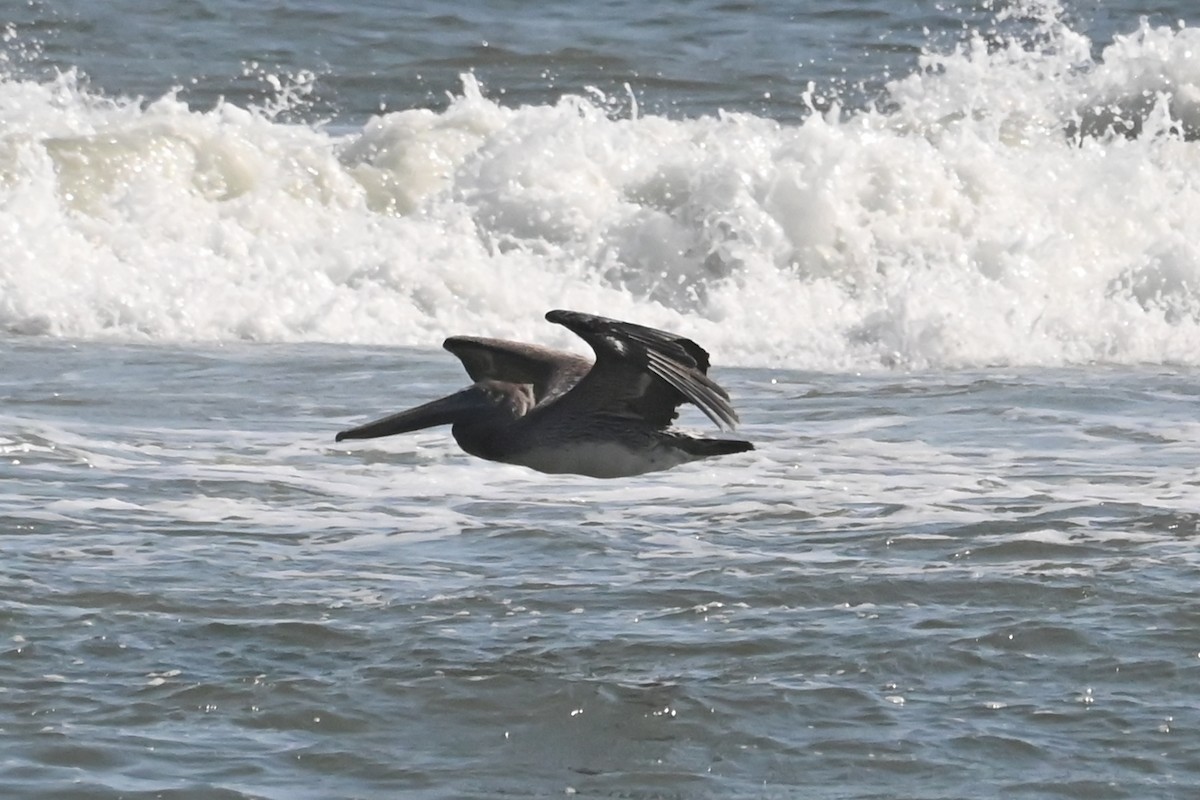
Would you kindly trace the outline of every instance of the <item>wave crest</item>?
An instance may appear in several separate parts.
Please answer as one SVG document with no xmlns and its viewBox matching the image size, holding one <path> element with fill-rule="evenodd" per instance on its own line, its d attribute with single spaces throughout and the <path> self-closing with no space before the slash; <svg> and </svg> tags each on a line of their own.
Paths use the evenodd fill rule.
<svg viewBox="0 0 1200 800">
<path fill-rule="evenodd" d="M 736 113 L 689 119 L 613 114 L 609 98 L 565 96 L 556 104 L 507 108 L 489 99 L 471 75 L 446 111 L 408 110 L 379 116 L 354 129 L 284 122 L 279 105 L 194 111 L 170 95 L 150 102 L 97 97 L 69 73 L 47 82 L 0 79 L 0 327 L 16 334 L 180 340 L 246 339 L 434 344 L 447 332 L 560 340 L 540 316 L 549 307 L 575 307 L 694 333 L 726 363 L 841 369 L 1107 362 L 1200 364 L 1200 247 L 1190 232 L 1200 214 L 1200 63 L 1195 29 L 1141 26 L 1101 49 L 1066 25 L 1055 3 L 1024 7 L 1038 22 L 1030 35 L 977 34 L 949 52 L 927 52 L 918 70 L 888 85 L 885 101 L 864 112 L 827 108 L 794 125 Z M 312 75 L 278 95 L 301 102 Z"/>
</svg>

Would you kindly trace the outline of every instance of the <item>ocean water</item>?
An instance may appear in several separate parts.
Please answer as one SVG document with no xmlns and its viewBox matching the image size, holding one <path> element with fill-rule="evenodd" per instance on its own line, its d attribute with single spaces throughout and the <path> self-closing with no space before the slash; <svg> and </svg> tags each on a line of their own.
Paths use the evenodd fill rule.
<svg viewBox="0 0 1200 800">
<path fill-rule="evenodd" d="M 738 2 L 489 4 L 486 10 L 426 4 L 184 0 L 32 3 L 5 5 L 0 40 L 0 796 L 18 798 L 957 798 L 1191 798 L 1200 784 L 1200 237 L 1200 18 L 1192 2 L 1097 2 Z M 454 391 L 468 381 L 441 338 L 466 333 L 582 347 L 541 315 L 562 306 L 673 329 L 705 345 L 758 450 L 626 480 L 549 476 L 464 456 L 445 431 L 334 445 L 334 431 Z"/>
</svg>

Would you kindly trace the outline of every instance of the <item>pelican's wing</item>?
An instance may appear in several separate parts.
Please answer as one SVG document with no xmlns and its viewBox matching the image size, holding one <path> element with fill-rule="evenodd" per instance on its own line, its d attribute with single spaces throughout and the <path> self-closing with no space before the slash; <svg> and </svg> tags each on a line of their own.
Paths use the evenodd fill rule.
<svg viewBox="0 0 1200 800">
<path fill-rule="evenodd" d="M 536 402 L 562 394 L 578 383 L 592 366 L 588 359 L 569 353 L 518 342 L 467 336 L 456 336 L 445 339 L 443 347 L 459 358 L 473 381 L 490 380 L 533 385 Z"/>
<path fill-rule="evenodd" d="M 616 320 L 571 311 L 555 310 L 545 315 L 548 320 L 565 326 L 589 343 L 596 353 L 596 364 L 573 392 L 559 403 L 588 404 L 590 410 L 635 415 L 656 425 L 666 426 L 675 418 L 677 406 L 686 401 L 693 403 L 722 429 L 734 429 L 738 419 L 725 390 L 705 375 L 710 364 L 708 353 L 693 341 L 668 332 Z"/>
</svg>

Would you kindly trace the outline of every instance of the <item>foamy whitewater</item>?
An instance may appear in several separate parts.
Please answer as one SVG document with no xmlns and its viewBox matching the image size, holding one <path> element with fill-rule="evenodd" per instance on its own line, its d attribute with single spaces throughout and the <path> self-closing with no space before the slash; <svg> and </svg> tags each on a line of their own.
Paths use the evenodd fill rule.
<svg viewBox="0 0 1200 800">
<path fill-rule="evenodd" d="M 449 331 L 566 342 L 540 321 L 548 307 L 583 308 L 669 328 L 686 324 L 731 363 L 823 369 L 1108 363 L 1200 364 L 1200 181 L 1200 31 L 1143 23 L 1105 44 L 1073 32 L 1054 4 L 1042 4 L 1035 33 L 1014 37 L 971 35 L 950 52 L 926 52 L 917 71 L 887 83 L 884 97 L 867 109 L 843 110 L 836 96 L 810 98 L 821 110 L 792 125 L 739 112 L 680 119 L 639 113 L 636 96 L 568 95 L 551 105 L 504 107 L 469 73 L 447 109 L 386 112 L 357 125 L 282 123 L 278 112 L 304 95 L 307 84 L 287 84 L 267 106 L 194 111 L 173 96 L 131 99 L 93 94 L 71 70 L 46 83 L 9 77 L 0 84 L 0 324 L 10 332 L 86 339 L 307 341 L 434 345 Z"/>
</svg>

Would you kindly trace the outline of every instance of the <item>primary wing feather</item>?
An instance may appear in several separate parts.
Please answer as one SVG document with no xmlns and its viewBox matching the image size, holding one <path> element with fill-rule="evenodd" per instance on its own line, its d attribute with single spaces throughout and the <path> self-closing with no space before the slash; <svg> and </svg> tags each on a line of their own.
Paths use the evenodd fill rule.
<svg viewBox="0 0 1200 800">
<path fill-rule="evenodd" d="M 725 391 L 705 374 L 709 366 L 709 354 L 693 341 L 665 331 L 597 316 L 556 309 L 545 316 L 549 321 L 564 325 L 589 343 L 597 354 L 596 364 L 571 397 L 586 398 L 597 410 L 633 412 L 655 425 L 666 426 L 676 417 L 676 407 L 685 401 L 692 402 L 722 429 L 733 428 L 738 420 Z"/>
</svg>

